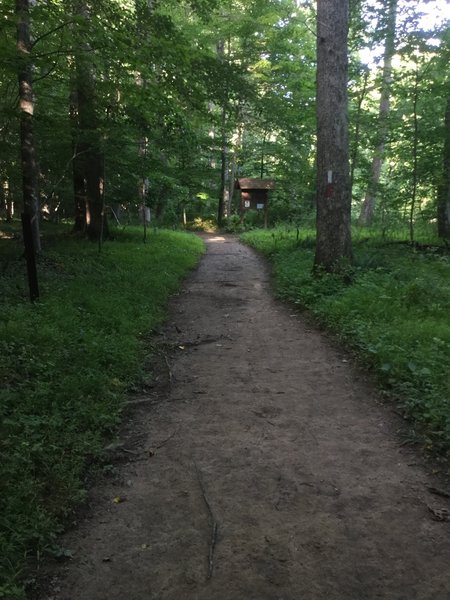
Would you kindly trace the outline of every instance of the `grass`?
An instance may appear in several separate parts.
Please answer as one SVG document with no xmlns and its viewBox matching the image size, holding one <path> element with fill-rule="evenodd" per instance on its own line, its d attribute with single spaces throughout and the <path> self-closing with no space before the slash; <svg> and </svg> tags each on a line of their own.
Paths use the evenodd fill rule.
<svg viewBox="0 0 450 600">
<path fill-rule="evenodd" d="M 2 489 L 0 500 L 0 598 L 22 599 L 27 560 L 50 554 L 57 556 L 65 554 L 55 541 L 69 514 L 84 498 L 83 481 L 87 464 L 101 456 L 105 439 L 113 433 L 119 422 L 126 392 L 143 374 L 146 349 L 142 336 L 163 321 L 169 296 L 177 289 L 183 276 L 196 264 L 203 249 L 202 241 L 195 236 L 176 232 L 156 231 L 150 234 L 145 245 L 140 231 L 130 228 L 124 233 L 118 232 L 114 241 L 104 244 L 101 254 L 95 245 L 70 239 L 66 231 L 44 229 L 43 251 L 38 266 L 42 299 L 33 305 L 28 301 L 21 245 L 14 237 L 14 228 L 1 227 L 0 240 L 0 478 Z"/>
<path fill-rule="evenodd" d="M 382 386 L 397 400 L 405 416 L 411 420 L 414 440 L 420 439 L 427 447 L 447 457 L 450 453 L 450 256 L 444 249 L 435 247 L 436 240 L 422 240 L 431 244 L 417 248 L 357 231 L 354 236 L 355 264 L 344 278 L 334 275 L 313 276 L 314 231 L 305 231 L 297 238 L 296 232 L 283 229 L 270 231 L 253 231 L 243 235 L 243 240 L 269 257 L 273 265 L 274 283 L 277 295 L 311 311 L 321 323 L 337 334 L 342 341 L 356 352 L 360 359 L 376 373 Z"/>
</svg>

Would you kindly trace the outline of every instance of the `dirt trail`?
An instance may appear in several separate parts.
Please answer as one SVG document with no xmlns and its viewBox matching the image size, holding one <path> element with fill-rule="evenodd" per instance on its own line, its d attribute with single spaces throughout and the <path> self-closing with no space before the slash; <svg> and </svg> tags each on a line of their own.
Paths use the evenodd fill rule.
<svg viewBox="0 0 450 600">
<path fill-rule="evenodd" d="M 290 308 L 271 298 L 268 272 L 262 259 L 231 237 L 205 236 L 209 252 L 172 305 L 171 318 L 164 331 L 165 340 L 177 350 L 167 353 L 172 383 L 165 399 L 153 404 L 151 391 L 126 429 L 117 476 L 93 491 L 90 514 L 63 541 L 74 553 L 74 558 L 57 572 L 45 600 L 360 600 L 368 599 L 443 600 L 450 599 L 450 523 L 434 521 L 428 508 L 449 508 L 449 501 L 430 494 L 426 485 L 434 485 L 411 450 L 402 447 L 396 433 L 398 422 L 341 352 Z"/>
</svg>

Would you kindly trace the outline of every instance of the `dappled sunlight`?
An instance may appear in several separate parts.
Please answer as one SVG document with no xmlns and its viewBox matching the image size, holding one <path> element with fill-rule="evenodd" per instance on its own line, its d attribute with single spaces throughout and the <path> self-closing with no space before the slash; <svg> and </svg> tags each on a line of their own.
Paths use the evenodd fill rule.
<svg viewBox="0 0 450 600">
<path fill-rule="evenodd" d="M 223 243 L 227 240 L 222 236 L 216 236 L 214 237 L 209 239 L 208 242 L 219 243 Z"/>
</svg>

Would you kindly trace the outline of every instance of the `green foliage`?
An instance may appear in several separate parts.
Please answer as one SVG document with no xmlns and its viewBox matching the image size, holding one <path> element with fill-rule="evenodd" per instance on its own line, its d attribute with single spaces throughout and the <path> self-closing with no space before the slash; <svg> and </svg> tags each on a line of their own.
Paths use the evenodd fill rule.
<svg viewBox="0 0 450 600">
<path fill-rule="evenodd" d="M 95 109 L 105 168 L 105 200 L 125 220 L 134 217 L 143 199 L 150 207 L 159 224 L 178 226 L 185 208 L 189 222 L 216 214 L 221 177 L 221 149 L 226 141 L 229 176 L 270 177 L 276 180 L 269 215 L 272 224 L 300 221 L 315 205 L 315 11 L 312 3 L 289 0 L 228 0 L 219 4 L 216 0 L 149 2 L 138 0 L 89 2 L 91 18 L 71 15 L 73 5 L 53 0 L 32 5 L 31 26 L 35 42 L 33 49 L 35 110 L 34 133 L 40 172 L 41 208 L 50 221 L 74 216 L 72 171 L 74 148 L 88 134 L 69 121 L 74 94 L 74 51 L 85 44 L 91 49 L 83 55 L 83 62 L 95 81 Z M 414 226 L 435 222 L 437 188 L 441 179 L 444 109 L 449 90 L 448 66 L 448 30 L 422 31 L 417 8 L 403 3 L 398 18 L 399 26 L 385 154 L 374 224 L 387 230 L 411 218 Z M 351 4 L 350 61 L 350 127 L 354 209 L 358 213 L 369 182 L 374 148 L 379 137 L 378 116 L 382 66 L 379 59 L 386 26 L 385 1 L 359 0 Z M 21 179 L 18 142 L 17 86 L 14 6 L 3 1 L 0 10 L 3 25 L 0 34 L 0 211 L 6 217 L 13 201 L 18 213 L 21 201 Z M 364 64 L 362 50 L 373 49 L 370 65 Z M 208 204 L 195 201 L 199 194 L 209 195 Z M 224 44 L 224 56 L 218 57 L 217 45 Z"/>
<path fill-rule="evenodd" d="M 230 233 L 242 233 L 247 229 L 241 219 L 238 215 L 231 215 L 224 220 L 223 228 L 225 232 Z"/>
<path fill-rule="evenodd" d="M 193 231 L 198 231 L 209 232 L 211 233 L 217 231 L 217 222 L 213 219 L 202 219 L 198 217 L 191 222 L 187 223 L 188 230 Z"/>
<path fill-rule="evenodd" d="M 119 422 L 126 390 L 141 376 L 146 349 L 142 337 L 163 320 L 167 299 L 177 288 L 181 279 L 196 263 L 202 250 L 202 242 L 195 236 L 159 230 L 149 233 L 147 243 L 143 244 L 141 231 L 131 228 L 117 233 L 115 241 L 104 245 L 100 255 L 96 246 L 61 238 L 44 238 L 47 251 L 40 257 L 38 266 L 41 288 L 41 301 L 33 305 L 28 302 L 25 284 L 25 265 L 15 240 L 0 239 L 2 245 L 0 343 L 0 479 L 2 483 L 0 502 L 0 581 L 6 582 L 6 587 L 0 587 L 0 597 L 15 598 L 11 585 L 20 586 L 25 559 L 57 552 L 55 537 L 73 507 L 84 498 L 83 478 L 86 462 L 100 457 L 106 436 L 111 435 Z"/>
<path fill-rule="evenodd" d="M 419 248 L 406 244 L 372 238 L 355 239 L 355 266 L 343 276 L 329 274 L 313 275 L 312 270 L 314 247 L 313 231 L 303 231 L 299 239 L 293 231 L 280 229 L 269 231 L 253 231 L 243 235 L 244 240 L 268 256 L 273 261 L 276 288 L 278 295 L 306 308 L 314 314 L 359 355 L 363 361 L 375 371 L 382 383 L 398 401 L 406 415 L 420 423 L 428 446 L 444 453 L 450 452 L 450 381 L 448 375 L 450 360 L 450 326 L 448 318 L 450 306 L 450 259 L 445 250 L 434 245 L 424 245 Z"/>
</svg>

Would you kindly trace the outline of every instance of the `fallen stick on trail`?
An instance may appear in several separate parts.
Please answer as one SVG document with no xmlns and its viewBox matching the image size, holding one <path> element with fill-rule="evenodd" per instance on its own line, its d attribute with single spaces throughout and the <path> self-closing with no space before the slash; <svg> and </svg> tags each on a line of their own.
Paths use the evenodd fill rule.
<svg viewBox="0 0 450 600">
<path fill-rule="evenodd" d="M 199 484 L 203 499 L 209 514 L 211 525 L 211 538 L 209 547 L 208 562 L 208 569 L 207 580 L 211 579 L 213 573 L 214 565 L 214 557 L 215 547 L 217 542 L 218 530 L 218 523 L 216 520 L 206 493 L 200 471 L 195 461 L 194 462 L 194 466 L 196 471 L 197 479 Z"/>
</svg>

